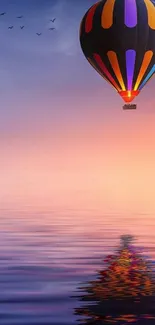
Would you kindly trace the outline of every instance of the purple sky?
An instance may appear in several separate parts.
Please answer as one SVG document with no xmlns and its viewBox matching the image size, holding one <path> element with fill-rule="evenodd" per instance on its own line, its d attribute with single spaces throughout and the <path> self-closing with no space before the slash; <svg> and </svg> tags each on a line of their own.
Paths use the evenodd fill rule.
<svg viewBox="0 0 155 325">
<path fill-rule="evenodd" d="M 0 86 L 1 98 L 1 109 L 0 130 L 8 132 L 12 128 L 17 130 L 20 122 L 20 130 L 27 121 L 28 128 L 35 119 L 36 122 L 44 115 L 44 119 L 51 120 L 57 118 L 60 120 L 73 114 L 73 108 L 69 101 L 71 97 L 77 100 L 82 90 L 82 97 L 87 97 L 94 83 L 87 84 L 92 72 L 82 54 L 79 43 L 78 32 L 80 21 L 84 13 L 94 1 L 79 1 L 49 0 L 40 1 L 36 0 L 29 0 L 23 1 L 17 0 L 13 2 L 8 0 L 1 0 L 1 12 L 6 11 L 6 15 L 0 17 L 0 29 L 1 47 L 0 58 L 1 80 Z M 57 29 L 52 32 L 47 29 L 54 25 L 48 21 L 53 17 L 57 18 L 54 24 Z M 23 20 L 15 19 L 19 15 L 24 15 Z M 25 29 L 20 30 L 19 25 L 25 25 Z M 37 36 L 36 32 L 42 32 L 41 38 Z M 14 29 L 8 30 L 9 25 L 14 25 Z M 60 107 L 61 99 L 65 106 Z M 74 110 L 74 115 L 78 114 L 78 110 Z M 83 90 L 85 88 L 86 95 Z"/>
</svg>

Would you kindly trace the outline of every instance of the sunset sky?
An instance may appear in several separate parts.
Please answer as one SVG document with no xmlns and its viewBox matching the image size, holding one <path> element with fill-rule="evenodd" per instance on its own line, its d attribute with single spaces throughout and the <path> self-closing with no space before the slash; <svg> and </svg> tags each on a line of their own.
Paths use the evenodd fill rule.
<svg viewBox="0 0 155 325">
<path fill-rule="evenodd" d="M 146 212 L 155 213 L 155 99 L 154 95 L 155 79 L 150 81 L 136 100 L 137 106 L 137 111 L 122 111 L 123 102 L 120 96 L 93 70 L 84 57 L 79 44 L 79 27 L 81 19 L 88 8 L 93 4 L 95 0 L 19 0 L 11 1 L 1 0 L 0 12 L 7 11 L 6 16 L 0 16 L 0 37 L 1 41 L 0 64 L 0 206 L 6 208 L 15 208 L 24 206 L 39 207 L 85 209 L 95 209 L 106 212 L 111 211 L 130 211 L 138 213 Z M 55 26 L 57 30 L 51 31 L 47 29 L 54 25 L 48 21 L 56 16 Z M 20 15 L 24 16 L 22 20 L 15 18 Z M 15 25 L 12 30 L 7 29 L 10 25 Z M 36 32 L 43 32 L 39 38 Z M 25 25 L 24 29 L 20 30 L 20 25 Z"/>
</svg>

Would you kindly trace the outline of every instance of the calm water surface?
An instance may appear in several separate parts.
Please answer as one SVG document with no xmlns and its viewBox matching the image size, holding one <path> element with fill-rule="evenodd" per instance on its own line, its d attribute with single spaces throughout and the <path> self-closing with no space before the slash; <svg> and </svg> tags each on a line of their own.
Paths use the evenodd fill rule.
<svg viewBox="0 0 155 325">
<path fill-rule="evenodd" d="M 143 248 L 143 253 L 150 256 L 153 261 L 155 257 L 155 238 L 154 234 L 155 226 L 155 219 L 153 215 L 122 216 L 109 214 L 110 215 L 97 214 L 87 211 L 66 211 L 62 213 L 55 211 L 46 212 L 14 211 L 1 210 L 0 237 L 0 325 L 31 325 L 45 325 L 49 324 L 60 325 L 68 325 L 77 323 L 77 316 L 74 315 L 74 309 L 80 306 L 79 300 L 71 298 L 76 292 L 80 284 L 95 278 L 97 270 L 102 267 L 103 259 L 107 254 L 112 253 L 114 249 L 119 243 L 119 237 L 123 234 L 129 233 L 137 237 L 136 245 Z"/>
</svg>

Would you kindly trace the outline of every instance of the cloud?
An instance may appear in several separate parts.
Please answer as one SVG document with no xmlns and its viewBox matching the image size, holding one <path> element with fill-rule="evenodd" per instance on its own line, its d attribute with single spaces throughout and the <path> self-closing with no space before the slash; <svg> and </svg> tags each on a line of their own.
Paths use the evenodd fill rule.
<svg viewBox="0 0 155 325">
<path fill-rule="evenodd" d="M 54 17 L 57 17 L 56 23 L 57 33 L 57 38 L 55 38 L 55 41 L 54 48 L 52 48 L 52 52 L 58 53 L 62 53 L 66 55 L 75 55 L 78 53 L 79 49 L 79 45 L 78 34 L 80 21 L 77 8 L 77 3 L 76 6 L 74 1 L 74 3 L 70 1 L 63 0 L 59 0 L 51 9 L 52 10 L 48 10 L 48 14 L 47 18 L 50 19 L 51 15 L 55 14 L 54 15 Z"/>
</svg>

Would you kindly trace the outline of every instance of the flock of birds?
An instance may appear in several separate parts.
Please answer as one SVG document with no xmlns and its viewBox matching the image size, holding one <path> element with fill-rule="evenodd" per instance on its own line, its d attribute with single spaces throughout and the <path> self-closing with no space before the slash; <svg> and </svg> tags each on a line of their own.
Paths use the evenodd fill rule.
<svg viewBox="0 0 155 325">
<path fill-rule="evenodd" d="M 50 19 L 50 22 L 54 23 L 56 19 L 57 18 L 52 18 L 54 19 Z M 25 16 L 22 15 L 20 16 L 15 17 L 18 19 L 21 19 Z M 6 12 L 2 12 L 1 14 L 0 12 L 0 16 L 2 16 L 6 15 Z M 8 29 L 12 30 L 14 28 L 13 24 L 12 26 L 9 26 Z M 50 27 L 49 30 L 51 31 L 55 30 L 55 27 Z M 37 36 L 41 36 L 43 34 L 38 32 L 36 34 Z M 21 26 L 20 27 L 21 30 L 25 28 L 25 26 L 23 25 Z"/>
</svg>

